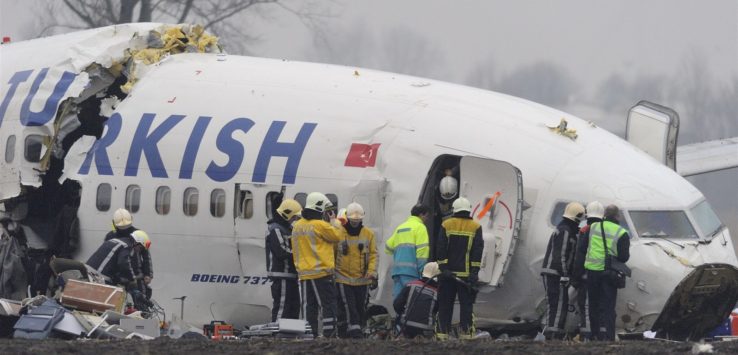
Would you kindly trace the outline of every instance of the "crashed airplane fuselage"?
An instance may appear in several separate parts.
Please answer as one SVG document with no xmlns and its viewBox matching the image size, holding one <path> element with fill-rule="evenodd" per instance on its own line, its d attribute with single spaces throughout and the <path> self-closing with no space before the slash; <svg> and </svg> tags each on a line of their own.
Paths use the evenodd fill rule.
<svg viewBox="0 0 738 355">
<path fill-rule="evenodd" d="M 567 201 L 615 203 L 623 210 L 623 224 L 630 230 L 633 277 L 618 295 L 618 325 L 629 330 L 649 329 L 656 320 L 675 287 L 700 264 L 721 264 L 730 269 L 738 266 L 730 235 L 697 189 L 679 175 L 609 132 L 562 112 L 511 96 L 435 81 L 370 70 L 220 54 L 216 41 L 191 27 L 139 24 L 116 26 L 1 46 L 0 127 L 0 198 L 12 202 L 20 196 L 31 202 L 28 223 L 50 223 L 58 214 L 57 204 L 74 206 L 78 218 L 79 244 L 74 256 L 84 261 L 99 245 L 110 226 L 111 211 L 124 206 L 134 213 L 134 225 L 152 235 L 155 266 L 154 297 L 172 314 L 180 309 L 175 297 L 186 296 L 185 320 L 203 324 L 214 318 L 244 325 L 267 321 L 271 299 L 264 263 L 265 225 L 280 191 L 301 201 L 311 190 L 327 193 L 341 206 L 357 200 L 368 213 L 364 224 L 374 229 L 382 245 L 418 200 L 437 207 L 436 185 L 447 167 L 459 172 L 460 194 L 471 199 L 486 236 L 481 280 L 485 282 L 474 309 L 480 326 L 534 324 L 542 317 L 544 294 L 539 271 L 548 238 Z M 388 306 L 391 292 L 390 259 L 380 255 L 382 281 L 372 300 Z M 709 299 L 717 304 L 735 303 L 735 286 L 728 293 Z M 577 134 L 560 135 L 550 129 L 565 118 L 565 133 L 575 129 Z M 68 189 L 74 197 L 53 198 Z M 43 247 L 45 235 L 39 232 L 39 247 Z"/>
</svg>

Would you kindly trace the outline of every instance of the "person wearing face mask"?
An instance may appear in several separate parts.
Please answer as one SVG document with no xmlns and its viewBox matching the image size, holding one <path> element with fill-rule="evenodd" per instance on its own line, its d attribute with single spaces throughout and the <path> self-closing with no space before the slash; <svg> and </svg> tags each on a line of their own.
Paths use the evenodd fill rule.
<svg viewBox="0 0 738 355">
<path fill-rule="evenodd" d="M 541 273 L 547 298 L 548 309 L 545 320 L 544 335 L 547 339 L 563 339 L 565 332 L 565 327 L 568 310 L 568 291 L 573 268 L 580 220 L 584 218 L 585 210 L 584 206 L 577 202 L 571 202 L 566 206 L 563 217 L 550 237 L 543 263 Z"/>
<path fill-rule="evenodd" d="M 293 259 L 291 237 L 293 228 L 292 224 L 301 218 L 300 214 L 303 207 L 298 202 L 292 199 L 284 199 L 276 210 L 273 218 L 268 221 L 268 228 L 265 240 L 267 274 L 272 281 L 271 291 L 273 300 L 272 315 L 272 322 L 276 322 L 279 318 L 298 319 L 300 310 L 300 299 L 295 264 Z"/>
<path fill-rule="evenodd" d="M 377 253 L 374 233 L 368 228 L 362 225 L 365 214 L 362 206 L 355 202 L 348 205 L 346 209 L 346 218 L 348 222 L 342 228 L 342 241 L 336 245 L 336 278 L 338 298 L 339 337 L 361 338 L 365 317 L 365 304 L 368 288 L 377 278 Z"/>
</svg>

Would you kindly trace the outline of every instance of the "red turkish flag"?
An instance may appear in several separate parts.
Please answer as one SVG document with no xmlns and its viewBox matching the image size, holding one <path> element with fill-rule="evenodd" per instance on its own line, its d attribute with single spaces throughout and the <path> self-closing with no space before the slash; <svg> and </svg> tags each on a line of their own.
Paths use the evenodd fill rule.
<svg viewBox="0 0 738 355">
<path fill-rule="evenodd" d="M 374 167 L 376 162 L 377 155 L 380 144 L 368 144 L 352 143 L 344 164 L 344 166 L 365 168 L 368 167 Z"/>
</svg>

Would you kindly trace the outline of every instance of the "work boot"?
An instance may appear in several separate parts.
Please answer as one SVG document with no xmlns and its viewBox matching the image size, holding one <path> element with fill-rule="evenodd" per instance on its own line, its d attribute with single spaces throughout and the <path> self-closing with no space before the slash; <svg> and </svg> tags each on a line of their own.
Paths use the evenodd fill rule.
<svg viewBox="0 0 738 355">
<path fill-rule="evenodd" d="M 458 337 L 458 339 L 463 340 L 470 340 L 474 339 L 474 337 L 471 333 L 470 331 L 466 330 L 460 329 Z"/>
<path fill-rule="evenodd" d="M 353 329 L 348 332 L 348 337 L 354 339 L 359 339 L 363 338 L 363 335 L 360 329 Z"/>
<path fill-rule="evenodd" d="M 449 338 L 448 334 L 442 333 L 437 333 L 435 334 L 436 340 L 441 341 L 448 341 L 449 339 Z"/>
</svg>

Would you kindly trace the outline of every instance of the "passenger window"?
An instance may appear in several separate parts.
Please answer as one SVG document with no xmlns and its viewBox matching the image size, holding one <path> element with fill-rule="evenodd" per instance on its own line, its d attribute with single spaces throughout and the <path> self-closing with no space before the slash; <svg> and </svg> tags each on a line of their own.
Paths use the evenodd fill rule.
<svg viewBox="0 0 738 355">
<path fill-rule="evenodd" d="M 339 209 L 338 204 L 338 199 L 337 195 L 328 193 L 330 194 L 326 194 L 326 196 L 331 202 L 336 209 Z"/>
<path fill-rule="evenodd" d="M 132 213 L 138 212 L 140 208 L 140 204 L 141 190 L 138 185 L 131 185 L 126 189 L 125 200 L 125 208 Z"/>
<path fill-rule="evenodd" d="M 16 136 L 14 135 L 10 135 L 6 143 L 5 154 L 5 159 L 6 163 L 12 163 L 14 159 L 15 151 Z"/>
<path fill-rule="evenodd" d="M 304 208 L 306 201 L 307 194 L 305 193 L 298 193 L 294 195 L 294 199 Z"/>
<path fill-rule="evenodd" d="M 279 192 L 272 191 L 267 193 L 265 202 L 266 208 L 266 215 L 268 219 L 272 219 L 275 211 L 278 207 L 281 202 L 283 198 L 282 194 Z"/>
<path fill-rule="evenodd" d="M 186 216 L 195 216 L 198 211 L 198 205 L 199 193 L 197 188 L 190 187 L 185 190 L 183 196 L 183 211 Z"/>
<path fill-rule="evenodd" d="M 110 184 L 106 183 L 102 183 L 97 187 L 96 206 L 99 211 L 109 211 L 111 204 L 111 200 L 112 188 Z"/>
<path fill-rule="evenodd" d="M 237 204 L 236 208 L 237 216 L 241 219 L 248 219 L 252 218 L 253 214 L 253 196 L 251 192 L 247 190 L 238 190 L 238 195 L 236 200 Z"/>
<path fill-rule="evenodd" d="M 165 186 L 161 186 L 157 188 L 155 199 L 155 209 L 158 215 L 166 215 L 169 213 L 170 209 L 171 195 L 171 191 L 169 187 Z"/>
<path fill-rule="evenodd" d="M 225 212 L 225 200 L 226 198 L 224 189 L 215 189 L 211 192 L 210 207 L 210 212 L 213 217 L 217 217 L 219 218 L 224 216 Z"/>
<path fill-rule="evenodd" d="M 550 220 L 549 221 L 552 226 L 557 226 L 563 217 L 563 214 L 566 208 L 566 205 L 570 202 L 557 202 L 550 216 Z"/>
<path fill-rule="evenodd" d="M 24 156 L 27 161 L 33 163 L 40 162 L 41 158 L 41 153 L 43 145 L 43 137 L 40 135 L 30 135 L 26 137 L 25 142 Z"/>
</svg>

